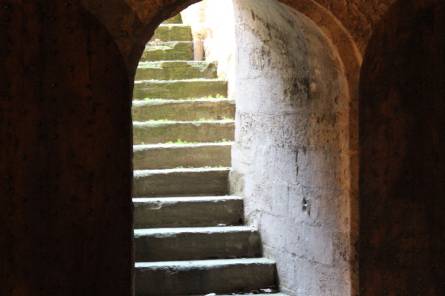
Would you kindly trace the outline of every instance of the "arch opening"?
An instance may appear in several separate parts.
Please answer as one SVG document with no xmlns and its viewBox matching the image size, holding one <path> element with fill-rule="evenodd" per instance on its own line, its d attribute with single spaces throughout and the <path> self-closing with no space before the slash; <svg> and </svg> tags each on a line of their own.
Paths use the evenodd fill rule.
<svg viewBox="0 0 445 296">
<path fill-rule="evenodd" d="M 237 104 L 235 142 L 232 149 L 232 167 L 230 175 L 230 193 L 244 197 L 246 221 L 259 229 L 264 242 L 264 255 L 277 261 L 281 289 L 292 296 L 298 293 L 344 295 L 351 294 L 355 287 L 355 264 L 354 259 L 355 228 L 354 197 L 355 184 L 354 142 L 356 127 L 352 125 L 356 122 L 353 98 L 355 86 L 351 86 L 350 65 L 344 63 L 342 56 L 329 37 L 308 17 L 277 1 L 233 1 L 235 49 L 227 77 L 229 81 L 229 94 Z"/>
</svg>

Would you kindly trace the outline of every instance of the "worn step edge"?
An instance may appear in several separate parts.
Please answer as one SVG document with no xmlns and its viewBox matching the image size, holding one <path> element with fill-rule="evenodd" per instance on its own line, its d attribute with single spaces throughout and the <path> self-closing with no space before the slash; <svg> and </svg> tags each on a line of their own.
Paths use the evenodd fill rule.
<svg viewBox="0 0 445 296">
<path fill-rule="evenodd" d="M 207 202 L 214 202 L 233 201 L 231 200 L 238 201 L 243 201 L 243 197 L 233 196 L 226 195 L 228 196 L 194 196 L 186 197 L 188 196 L 180 197 L 155 197 L 151 198 L 141 197 L 136 197 L 132 199 L 132 202 L 136 204 L 153 203 L 192 203 L 196 202 L 197 203 L 209 201 Z"/>
<path fill-rule="evenodd" d="M 231 167 L 224 167 L 222 168 L 177 168 L 171 169 L 149 170 L 134 170 L 134 177 L 143 177 L 155 175 L 164 175 L 180 173 L 196 173 L 217 172 L 226 172 L 230 171 Z"/>
<path fill-rule="evenodd" d="M 142 228 L 134 230 L 135 252 L 136 261 L 160 261 L 183 260 L 201 260 L 221 258 L 256 258 L 262 255 L 260 236 L 258 231 L 254 228 L 249 226 L 214 226 L 210 227 L 187 227 L 165 228 Z"/>
<path fill-rule="evenodd" d="M 214 227 L 188 227 L 166 228 L 152 228 L 134 229 L 134 236 L 135 238 L 151 236 L 154 237 L 163 237 L 174 236 L 180 234 L 210 234 L 219 234 L 242 233 L 254 233 L 259 231 L 255 227 L 249 226 L 216 226 Z"/>
<path fill-rule="evenodd" d="M 156 51 L 160 50 L 169 51 L 174 50 L 172 51 L 189 50 L 193 51 L 193 42 L 191 41 L 152 41 L 147 43 L 144 49 L 144 52 Z M 189 57 L 191 58 L 186 60 L 175 58 L 177 59 L 173 58 L 166 60 L 147 60 L 141 59 L 140 62 L 154 62 L 177 61 L 192 61 L 190 60 L 194 57 Z"/>
<path fill-rule="evenodd" d="M 187 61 L 193 59 L 193 42 L 187 41 L 174 41 L 172 42 L 153 42 L 147 44 L 143 53 L 140 60 L 141 62 L 146 61 L 155 61 L 182 60 Z"/>
<path fill-rule="evenodd" d="M 208 227 L 224 225 L 236 226 L 237 225 L 243 225 L 244 219 L 244 201 L 242 197 L 228 196 L 193 197 L 186 197 L 138 198 L 133 198 L 134 212 L 134 224 L 137 229 L 148 228 L 197 227 Z"/>
<path fill-rule="evenodd" d="M 235 124 L 234 120 L 211 120 L 189 121 L 166 121 L 162 120 L 156 121 L 133 121 L 133 138 L 134 144 L 140 145 L 149 144 L 156 144 L 174 142 L 180 139 L 183 141 L 193 143 L 214 142 L 216 143 L 229 141 L 233 141 Z"/>
<path fill-rule="evenodd" d="M 272 260 L 264 258 L 255 258 L 251 259 L 230 259 L 208 260 L 182 261 L 150 262 L 136 262 L 135 267 L 135 271 L 136 295 L 194 295 L 198 294 L 205 295 L 212 292 L 222 294 L 238 293 L 267 288 L 277 288 L 277 282 L 276 263 Z M 203 277 L 207 279 L 203 282 Z M 152 283 L 157 280 L 156 284 Z"/>
<path fill-rule="evenodd" d="M 227 80 L 216 78 L 195 78 L 191 79 L 184 79 L 164 80 L 149 79 L 145 80 L 137 80 L 135 81 L 135 85 L 147 83 L 156 84 L 165 84 L 186 83 L 195 83 L 199 82 L 199 83 L 203 82 L 208 83 L 227 83 Z"/>
<path fill-rule="evenodd" d="M 173 47 L 179 43 L 181 44 L 192 45 L 193 45 L 193 41 L 163 41 L 157 40 L 155 41 L 150 41 L 146 44 L 145 48 L 147 49 L 148 48 L 161 46 L 162 47 L 169 47 L 169 48 Z"/>
<path fill-rule="evenodd" d="M 135 268 L 140 270 L 149 269 L 153 270 L 174 269 L 186 271 L 193 269 L 205 269 L 210 268 L 240 265 L 275 265 L 276 263 L 274 260 L 266 258 L 242 258 L 240 259 L 227 259 L 205 260 L 178 261 L 171 261 L 149 262 L 135 262 Z"/>
<path fill-rule="evenodd" d="M 192 33 L 192 29 L 191 25 L 185 24 L 179 24 L 163 23 L 157 27 L 151 40 L 175 41 L 192 41 L 193 39 Z"/>
<path fill-rule="evenodd" d="M 178 168 L 174 169 L 152 170 L 135 170 L 133 181 L 133 197 L 152 197 L 175 196 L 196 196 L 223 195 L 228 193 L 228 176 L 230 172 L 230 168 Z"/>
<path fill-rule="evenodd" d="M 162 23 L 157 27 L 180 27 L 191 28 L 191 25 L 180 23 Z"/>
<path fill-rule="evenodd" d="M 164 80 L 148 79 L 140 80 L 135 80 L 134 85 L 135 90 L 140 87 L 149 86 L 163 86 L 167 87 L 183 85 L 193 86 L 197 86 L 193 84 L 197 84 L 201 86 L 205 85 L 205 86 L 209 87 L 209 90 L 214 90 L 210 87 L 220 86 L 221 87 L 227 87 L 228 81 L 223 79 L 215 78 L 195 78 L 191 79 L 184 79 Z M 192 97 L 190 98 L 197 99 L 211 98 L 211 96 L 207 97 Z M 176 98 L 163 97 L 159 97 L 159 99 L 174 99 Z M 179 97 L 176 99 L 184 99 L 189 97 Z"/>
<path fill-rule="evenodd" d="M 209 294 L 203 296 L 212 296 L 212 295 L 217 296 L 247 296 L 251 295 L 260 296 L 288 296 L 287 294 L 279 293 L 267 293 L 263 294 L 253 293 L 247 293 L 243 294 Z M 194 296 L 202 296 L 204 295 L 191 295 Z"/>
<path fill-rule="evenodd" d="M 133 145 L 133 169 L 166 169 L 180 167 L 228 167 L 231 163 L 231 152 L 232 142 L 217 142 L 213 144 L 209 143 L 183 144 L 163 144 L 141 145 Z"/>
<path fill-rule="evenodd" d="M 230 147 L 234 144 L 231 140 L 230 142 L 226 142 L 204 143 L 198 143 L 176 144 L 149 144 L 133 145 L 133 151 L 136 152 L 147 150 L 160 149 L 174 149 L 195 148 L 217 147 Z"/>
<path fill-rule="evenodd" d="M 179 124 L 190 124 L 200 126 L 198 125 L 207 124 L 213 124 L 217 125 L 228 124 L 233 124 L 235 121 L 231 119 L 227 119 L 223 120 L 210 120 L 188 121 L 182 121 L 164 120 L 142 121 L 134 121 L 133 124 L 134 127 L 152 127 L 169 126 L 169 125 L 173 126 Z"/>
<path fill-rule="evenodd" d="M 222 98 L 211 97 L 207 98 L 177 98 L 179 99 L 171 98 L 142 98 L 144 99 L 133 98 L 132 105 L 133 103 L 133 107 L 143 106 L 146 104 L 150 104 L 157 105 L 178 103 L 203 102 L 205 103 L 210 102 L 216 102 L 214 103 L 223 102 L 231 102 L 235 103 L 235 100 L 228 98 Z"/>
<path fill-rule="evenodd" d="M 176 80 L 197 78 L 206 79 L 214 79 L 218 78 L 217 73 L 217 66 L 215 63 L 204 61 L 174 61 L 170 60 L 164 61 L 143 61 L 139 63 L 134 81 L 143 80 L 148 80 L 152 79 L 159 80 Z"/>
<path fill-rule="evenodd" d="M 201 103 L 220 103 L 222 102 L 235 103 L 235 100 L 228 98 L 201 98 L 179 99 L 175 99 L 149 98 L 151 99 L 141 100 L 133 100 L 133 107 L 138 107 L 149 106 L 153 105 L 154 106 L 168 104 L 180 104 Z"/>
<path fill-rule="evenodd" d="M 135 99 L 158 98 L 175 99 L 195 98 L 228 97 L 228 81 L 221 79 L 216 79 L 212 78 L 208 79 L 198 78 L 193 79 L 176 80 L 138 80 L 134 82 L 133 97 Z"/>
<path fill-rule="evenodd" d="M 217 65 L 213 62 L 205 61 L 184 60 L 168 60 L 162 61 L 164 60 L 160 60 L 158 61 L 143 61 L 139 62 L 137 69 L 150 69 L 154 68 L 155 69 L 162 69 L 161 65 L 166 64 L 179 64 L 186 65 L 191 67 L 202 66 Z"/>
<path fill-rule="evenodd" d="M 156 120 L 177 120 L 188 121 L 211 120 L 221 120 L 225 118 L 234 119 L 236 111 L 235 101 L 228 99 L 203 99 L 201 100 L 192 99 L 188 100 L 153 100 L 134 101 L 132 111 L 133 120 L 137 121 Z"/>
</svg>

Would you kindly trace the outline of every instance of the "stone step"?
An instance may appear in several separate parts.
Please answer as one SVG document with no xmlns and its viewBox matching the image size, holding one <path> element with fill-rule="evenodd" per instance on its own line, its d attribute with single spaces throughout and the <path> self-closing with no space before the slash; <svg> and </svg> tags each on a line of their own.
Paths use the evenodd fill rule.
<svg viewBox="0 0 445 296">
<path fill-rule="evenodd" d="M 221 121 L 185 121 L 171 122 L 167 121 L 141 122 L 133 122 L 133 141 L 135 145 L 144 144 L 156 144 L 174 142 L 180 140 L 191 143 L 206 143 L 228 141 L 233 141 L 234 137 L 234 122 L 231 120 L 223 120 Z"/>
<path fill-rule="evenodd" d="M 246 296 L 250 295 L 261 296 L 288 296 L 288 295 L 281 293 L 268 293 L 260 294 L 262 293 L 257 293 L 257 291 L 253 292 L 255 293 L 251 293 L 245 294 L 247 293 L 239 294 L 233 294 L 227 295 L 229 294 L 224 295 L 220 294 L 210 294 L 206 296 L 213 296 L 211 295 L 218 296 Z M 271 290 L 269 289 L 264 289 L 267 290 Z M 197 294 L 196 296 L 198 296 Z"/>
<path fill-rule="evenodd" d="M 258 293 L 255 291 L 254 293 L 250 293 L 246 294 L 247 293 L 239 294 L 233 294 L 227 295 L 229 294 L 224 295 L 220 294 L 210 294 L 206 296 L 213 296 L 211 295 L 218 296 L 247 296 L 251 295 L 260 296 L 288 296 L 288 295 L 281 293 L 263 293 L 265 294 Z M 263 289 L 266 290 L 272 290 L 270 289 Z M 198 296 L 197 294 L 196 296 Z"/>
<path fill-rule="evenodd" d="M 210 120 L 233 119 L 235 115 L 235 110 L 236 108 L 235 101 L 230 99 L 203 99 L 173 100 L 151 99 L 149 100 L 137 100 L 133 101 L 132 115 L 134 121 L 165 120 L 195 121 L 202 120 Z"/>
<path fill-rule="evenodd" d="M 235 259 L 213 260 L 183 261 L 140 263 L 135 263 L 135 288 L 137 296 L 160 295 L 205 295 L 209 293 L 235 293 L 248 292 L 267 288 L 276 289 L 277 280 L 275 261 L 263 258 L 256 258 L 254 259 Z"/>
<path fill-rule="evenodd" d="M 188 196 L 197 196 L 224 195 L 228 193 L 228 180 L 229 168 L 206 168 L 182 169 L 156 170 L 135 170 L 133 181 L 133 197 Z"/>
<path fill-rule="evenodd" d="M 191 25 L 177 24 L 161 24 L 155 31 L 154 35 L 151 40 L 152 41 L 158 40 L 161 41 L 193 41 Z"/>
<path fill-rule="evenodd" d="M 216 64 L 203 61 L 156 61 L 154 62 L 143 62 L 139 63 L 136 75 L 135 80 L 167 80 L 190 79 L 195 79 L 199 78 L 208 79 L 213 79 L 217 78 L 217 68 Z"/>
<path fill-rule="evenodd" d="M 183 22 L 181 14 L 180 13 L 164 21 L 163 24 L 182 24 Z"/>
<path fill-rule="evenodd" d="M 193 60 L 194 57 L 193 52 L 193 42 L 185 41 L 187 42 L 149 42 L 146 47 L 145 51 L 144 51 L 140 60 L 141 62 L 154 61 L 184 60 Z"/>
<path fill-rule="evenodd" d="M 235 226 L 243 224 L 243 199 L 240 197 L 226 196 L 218 196 L 214 197 L 178 197 L 174 198 L 170 197 L 162 198 L 133 198 L 134 210 L 134 222 L 135 228 L 151 228 L 174 227 L 208 227 L 222 225 Z"/>
<path fill-rule="evenodd" d="M 134 231 L 135 249 L 135 260 L 143 262 L 158 261 L 195 260 L 218 259 L 245 258 L 250 258 L 261 257 L 261 250 L 260 237 L 258 231 L 248 226 L 227 226 L 225 227 L 209 227 L 195 228 L 191 227 L 179 228 L 165 228 L 137 229 Z"/>
<path fill-rule="evenodd" d="M 154 98 L 159 99 L 177 99 L 218 97 L 227 98 L 228 94 L 228 84 L 226 80 L 210 79 L 190 79 L 186 80 L 141 80 L 135 81 L 133 96 L 136 99 Z"/>
<path fill-rule="evenodd" d="M 231 150 L 232 144 L 229 142 L 225 143 L 210 143 L 188 144 L 164 144 L 142 145 L 135 145 L 133 148 L 133 168 L 138 170 L 157 169 L 167 169 L 181 167 L 189 168 L 210 167 L 230 167 L 231 163 Z"/>
</svg>

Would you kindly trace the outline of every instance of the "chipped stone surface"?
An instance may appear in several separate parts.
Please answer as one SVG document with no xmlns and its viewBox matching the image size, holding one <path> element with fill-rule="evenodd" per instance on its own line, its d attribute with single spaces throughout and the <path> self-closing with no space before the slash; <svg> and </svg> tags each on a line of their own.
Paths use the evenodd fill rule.
<svg viewBox="0 0 445 296">
<path fill-rule="evenodd" d="M 231 258 L 256 258 L 261 257 L 261 242 L 258 231 L 251 227 L 245 226 L 225 226 L 221 227 L 207 227 L 197 228 L 193 227 L 177 228 L 139 229 L 135 229 L 135 262 L 165 261 L 188 260 L 224 259 Z"/>
<path fill-rule="evenodd" d="M 216 79 L 189 79 L 185 80 L 139 80 L 135 82 L 133 95 L 135 99 L 157 98 L 158 99 L 178 99 L 201 98 L 224 97 L 222 98 L 227 98 L 227 81 Z"/>
<path fill-rule="evenodd" d="M 233 155 L 233 190 L 246 198 L 246 216 L 249 222 L 259 227 L 263 240 L 265 255 L 276 260 L 282 290 L 290 295 L 346 295 L 351 293 L 352 269 L 350 258 L 350 212 L 349 207 L 350 194 L 348 130 L 345 120 L 349 115 L 349 102 L 346 79 L 336 53 L 320 30 L 302 14 L 291 13 L 278 2 L 241 0 L 235 1 L 237 37 L 237 73 L 232 91 L 237 102 L 236 133 Z"/>
<path fill-rule="evenodd" d="M 222 225 L 228 226 L 235 225 L 240 225 L 244 223 L 243 206 L 243 199 L 240 197 L 224 196 L 218 197 L 195 197 L 186 197 L 176 198 L 172 197 L 160 198 L 137 198 L 133 200 L 134 206 L 134 222 L 135 228 L 166 227 L 208 227 Z"/>
<path fill-rule="evenodd" d="M 136 75 L 135 80 L 148 80 L 152 79 L 165 80 L 186 79 L 203 78 L 211 79 L 212 78 L 217 78 L 217 64 L 200 61 L 168 61 L 162 60 L 164 61 L 152 62 L 140 62 L 138 68 Z"/>
<path fill-rule="evenodd" d="M 169 169 L 177 167 L 193 168 L 204 167 L 208 166 L 213 167 L 231 167 L 231 142 L 227 143 L 210 143 L 188 144 L 165 144 L 143 145 L 134 145 L 133 168 L 136 169 Z"/>
<path fill-rule="evenodd" d="M 198 121 L 201 120 L 221 120 L 229 118 L 234 118 L 235 114 L 235 102 L 231 99 L 214 99 L 198 99 L 176 100 L 166 100 L 156 99 L 133 101 L 132 115 L 134 121 L 163 120 Z"/>
<path fill-rule="evenodd" d="M 211 291 L 220 294 L 226 294 L 235 291 L 244 292 L 248 292 L 268 287 L 275 290 L 276 286 L 275 280 L 276 276 L 275 263 L 273 260 L 262 258 L 254 258 L 252 259 L 234 259 L 212 260 L 186 261 L 159 262 L 145 263 L 137 263 L 135 272 L 136 282 L 136 290 L 140 291 L 141 295 L 204 295 Z M 205 277 L 206 281 L 202 280 Z"/>
<path fill-rule="evenodd" d="M 232 120 L 208 120 L 206 121 L 171 121 L 134 122 L 134 131 L 133 129 L 134 144 L 152 144 L 172 142 L 179 140 L 177 139 L 188 142 L 212 142 L 233 141 L 234 121 Z"/>
<path fill-rule="evenodd" d="M 134 171 L 133 186 L 133 193 L 134 197 L 166 196 L 188 196 L 199 195 L 203 196 L 214 195 L 223 195 L 227 193 L 227 179 L 230 169 L 228 168 L 175 168 L 177 169 L 153 170 L 140 170 Z"/>
<path fill-rule="evenodd" d="M 140 57 L 140 61 L 168 61 L 185 60 L 189 60 L 193 58 L 193 43 L 185 41 L 181 42 L 177 41 L 173 41 L 169 42 L 156 42 L 155 45 L 148 43 L 149 45 L 144 51 Z"/>
</svg>

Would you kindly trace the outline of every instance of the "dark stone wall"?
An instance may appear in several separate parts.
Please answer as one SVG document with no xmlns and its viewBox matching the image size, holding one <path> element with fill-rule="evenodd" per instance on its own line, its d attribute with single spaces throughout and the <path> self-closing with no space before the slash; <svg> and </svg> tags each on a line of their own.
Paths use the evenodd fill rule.
<svg viewBox="0 0 445 296">
<path fill-rule="evenodd" d="M 130 199 L 131 193 L 131 149 L 130 84 L 122 56 L 108 32 L 75 1 L 12 1 L 1 0 L 0 5 L 0 231 L 0 295 L 130 295 L 131 283 L 131 267 L 132 215 Z"/>
<path fill-rule="evenodd" d="M 363 66 L 360 105 L 360 141 L 361 151 L 360 200 L 360 277 L 361 295 L 445 295 L 445 131 L 445 3 L 441 1 L 401 1 L 393 7 L 379 26 L 371 40 Z"/>
</svg>

